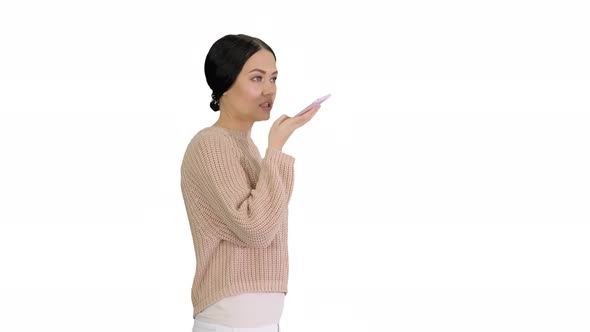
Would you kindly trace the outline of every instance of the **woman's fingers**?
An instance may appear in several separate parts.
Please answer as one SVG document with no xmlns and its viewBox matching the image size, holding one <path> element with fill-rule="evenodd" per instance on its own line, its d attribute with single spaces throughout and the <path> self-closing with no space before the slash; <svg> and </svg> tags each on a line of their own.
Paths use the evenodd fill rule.
<svg viewBox="0 0 590 332">
<path fill-rule="evenodd" d="M 311 120 L 315 115 L 321 107 L 321 105 L 316 105 L 318 106 L 315 106 L 309 111 L 299 116 L 293 118 L 296 122 L 298 127 L 302 126 Z"/>
<path fill-rule="evenodd" d="M 301 115 L 293 117 L 290 117 L 284 114 L 279 117 L 272 125 L 269 134 L 269 145 L 276 148 L 281 149 L 286 142 L 294 131 L 308 122 L 313 118 L 321 106 L 319 105 L 313 108 L 309 111 Z"/>
</svg>

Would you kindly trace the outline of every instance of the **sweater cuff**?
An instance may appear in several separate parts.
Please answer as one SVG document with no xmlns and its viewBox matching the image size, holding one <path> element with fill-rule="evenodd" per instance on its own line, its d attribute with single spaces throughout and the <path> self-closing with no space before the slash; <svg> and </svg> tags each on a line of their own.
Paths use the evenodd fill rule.
<svg viewBox="0 0 590 332">
<path fill-rule="evenodd" d="M 277 162 L 280 164 L 286 164 L 289 166 L 293 166 L 294 164 L 295 158 L 292 156 L 283 152 L 280 150 L 271 147 L 267 147 L 265 159 L 272 162 Z"/>
</svg>

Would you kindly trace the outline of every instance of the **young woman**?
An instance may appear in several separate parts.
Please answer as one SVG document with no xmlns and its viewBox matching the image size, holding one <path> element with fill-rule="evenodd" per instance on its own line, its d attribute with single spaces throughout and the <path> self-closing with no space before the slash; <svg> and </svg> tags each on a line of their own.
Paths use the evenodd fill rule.
<svg viewBox="0 0 590 332">
<path fill-rule="evenodd" d="M 193 332 L 210 331 L 224 331 L 275 332 L 279 330 L 279 323 L 287 290 L 289 265 L 288 258 L 288 205 L 293 188 L 294 157 L 283 152 L 282 148 L 293 132 L 313 118 L 320 107 L 316 106 L 310 111 L 297 117 L 281 116 L 272 124 L 268 137 L 268 145 L 263 158 L 250 136 L 254 122 L 269 120 L 277 89 L 276 81 L 278 73 L 274 51 L 260 39 L 244 35 L 227 35 L 216 41 L 209 50 L 205 62 L 205 75 L 212 94 L 211 108 L 219 113 L 219 119 L 212 125 L 197 132 L 188 145 L 181 165 L 181 187 L 194 243 L 196 259 L 196 271 L 192 287 L 193 316 L 195 320 Z"/>
</svg>

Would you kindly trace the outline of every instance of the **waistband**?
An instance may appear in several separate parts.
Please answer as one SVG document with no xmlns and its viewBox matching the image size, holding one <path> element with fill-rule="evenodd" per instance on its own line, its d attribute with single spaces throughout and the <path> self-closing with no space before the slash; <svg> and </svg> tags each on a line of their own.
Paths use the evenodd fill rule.
<svg viewBox="0 0 590 332">
<path fill-rule="evenodd" d="M 193 332 L 201 332 L 201 328 L 205 332 L 213 331 L 218 332 L 280 332 L 279 324 L 264 325 L 266 326 L 247 328 L 238 328 L 204 322 L 199 320 L 195 319 L 194 325 Z"/>
</svg>

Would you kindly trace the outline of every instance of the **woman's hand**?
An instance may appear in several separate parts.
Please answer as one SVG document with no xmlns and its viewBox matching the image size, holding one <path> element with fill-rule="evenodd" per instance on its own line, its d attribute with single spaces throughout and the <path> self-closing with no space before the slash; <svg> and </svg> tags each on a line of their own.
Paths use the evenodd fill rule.
<svg viewBox="0 0 590 332">
<path fill-rule="evenodd" d="M 276 149 L 281 150 L 288 139 L 295 130 L 300 127 L 304 125 L 313 118 L 321 106 L 317 105 L 307 112 L 299 116 L 294 117 L 290 117 L 284 114 L 275 121 L 272 126 L 269 133 L 269 137 L 268 146 Z"/>
</svg>

